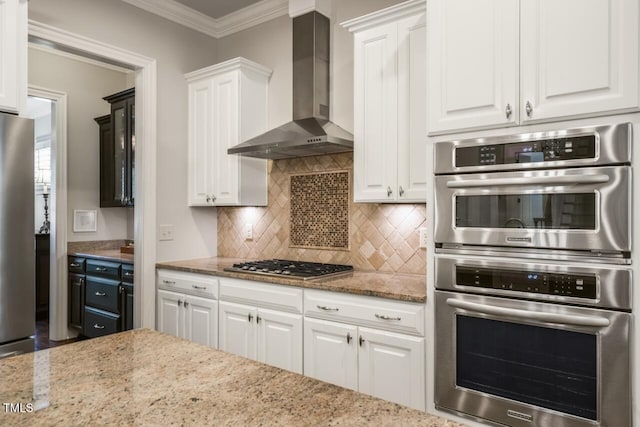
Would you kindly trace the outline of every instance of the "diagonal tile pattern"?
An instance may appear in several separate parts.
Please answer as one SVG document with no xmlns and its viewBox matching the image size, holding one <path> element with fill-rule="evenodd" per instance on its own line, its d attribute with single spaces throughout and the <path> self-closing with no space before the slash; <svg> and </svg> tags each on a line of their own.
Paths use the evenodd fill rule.
<svg viewBox="0 0 640 427">
<path fill-rule="evenodd" d="M 426 221 L 426 208 L 424 204 L 359 204 L 349 200 L 349 250 L 332 250 L 290 247 L 290 176 L 308 173 L 349 170 L 350 186 L 353 187 L 353 153 L 270 161 L 268 187 L 269 205 L 265 207 L 217 207 L 218 223 L 218 256 L 256 259 L 279 258 L 354 265 L 355 269 L 418 274 L 426 274 L 426 250 L 418 248 L 419 240 L 417 229 L 424 226 Z M 242 230 L 245 223 L 251 223 L 254 227 L 253 240 L 244 240 Z"/>
</svg>

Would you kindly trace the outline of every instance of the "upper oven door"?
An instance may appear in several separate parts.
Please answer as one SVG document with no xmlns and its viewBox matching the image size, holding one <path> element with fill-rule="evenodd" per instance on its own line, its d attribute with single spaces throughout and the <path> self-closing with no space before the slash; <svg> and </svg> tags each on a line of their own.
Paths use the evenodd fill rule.
<svg viewBox="0 0 640 427">
<path fill-rule="evenodd" d="M 631 236 L 630 209 L 631 169 L 627 166 L 606 167 L 586 168 L 439 176 L 435 176 L 435 242 L 458 244 L 620 252 L 631 251 Z"/>
</svg>

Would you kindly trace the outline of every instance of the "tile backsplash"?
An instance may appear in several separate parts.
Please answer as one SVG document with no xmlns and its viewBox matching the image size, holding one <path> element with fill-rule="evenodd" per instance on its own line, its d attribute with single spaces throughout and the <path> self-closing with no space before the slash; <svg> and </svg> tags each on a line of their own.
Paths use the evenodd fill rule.
<svg viewBox="0 0 640 427">
<path fill-rule="evenodd" d="M 265 207 L 217 207 L 218 223 L 218 256 L 257 259 L 280 258 L 352 265 L 357 269 L 420 274 L 426 273 L 426 250 L 419 248 L 418 228 L 426 225 L 426 204 L 390 204 L 354 203 L 349 191 L 348 212 L 342 212 L 348 219 L 349 249 L 345 250 L 294 247 L 291 240 L 291 177 L 304 174 L 349 171 L 349 187 L 353 188 L 353 153 L 269 161 L 269 180 L 268 185 L 269 205 Z M 245 241 L 243 230 L 246 223 L 253 224 L 253 239 Z"/>
</svg>

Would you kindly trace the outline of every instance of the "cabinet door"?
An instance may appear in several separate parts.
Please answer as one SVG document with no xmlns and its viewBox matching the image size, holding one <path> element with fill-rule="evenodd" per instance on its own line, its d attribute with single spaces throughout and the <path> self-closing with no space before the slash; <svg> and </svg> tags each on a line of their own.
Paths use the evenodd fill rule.
<svg viewBox="0 0 640 427">
<path fill-rule="evenodd" d="M 218 347 L 218 301 L 194 296 L 186 296 L 185 303 L 186 316 L 185 329 L 186 331 L 185 338 L 192 341 L 205 345 L 216 348 Z"/>
<path fill-rule="evenodd" d="M 184 312 L 182 308 L 182 304 L 184 296 L 181 294 L 163 290 L 158 290 L 158 313 L 157 318 L 158 324 L 157 326 L 159 331 L 162 332 L 179 337 L 184 337 Z"/>
<path fill-rule="evenodd" d="M 21 22 L 17 19 L 18 15 L 18 0 L 5 0 L 0 2 L 0 46 L 0 111 L 18 112 L 18 87 L 17 82 L 19 72 L 26 72 L 26 70 L 19 70 L 17 58 L 18 58 L 18 49 L 27 49 L 26 42 L 24 46 L 19 46 L 18 40 L 17 36 Z"/>
<path fill-rule="evenodd" d="M 354 38 L 354 197 L 356 202 L 377 201 L 388 201 L 397 199 L 397 106 L 398 102 L 397 75 L 397 23 L 391 23 L 357 33 Z"/>
<path fill-rule="evenodd" d="M 188 202 L 189 206 L 210 206 L 211 185 L 213 181 L 212 168 L 212 146 L 213 86 L 212 78 L 189 83 L 189 128 L 188 132 L 189 148 Z"/>
<path fill-rule="evenodd" d="M 361 327 L 359 331 L 359 354 L 358 358 L 359 374 L 359 391 L 374 396 L 421 410 L 425 409 L 425 358 L 424 338 L 419 338 Z"/>
<path fill-rule="evenodd" d="M 258 330 L 258 337 L 257 342 L 258 348 L 257 355 L 257 359 L 264 363 L 301 374 L 302 374 L 302 356 L 303 352 L 302 329 L 302 316 L 298 315 L 265 309 L 259 309 L 257 318 Z"/>
<path fill-rule="evenodd" d="M 219 305 L 220 314 L 219 349 L 251 359 L 256 359 L 256 330 L 255 326 L 256 322 L 257 310 L 255 307 L 221 301 Z"/>
<path fill-rule="evenodd" d="M 213 175 L 213 193 L 215 205 L 234 205 L 239 204 L 239 187 L 238 189 L 240 156 L 234 155 L 228 155 L 227 150 L 240 143 L 239 138 L 239 107 L 238 103 L 239 91 L 239 74 L 236 70 L 214 78 L 213 139 L 212 151 L 213 161 L 212 169 Z"/>
<path fill-rule="evenodd" d="M 495 127 L 516 124 L 518 120 L 519 1 L 510 0 L 430 0 L 427 25 L 428 97 L 428 111 L 427 124 L 429 133 L 444 133 L 463 129 Z M 512 113 L 507 114 L 507 105 Z"/>
<path fill-rule="evenodd" d="M 69 326 L 82 330 L 83 326 L 84 300 L 85 279 L 84 275 L 70 274 L 68 279 L 69 283 L 68 306 L 69 316 L 68 320 Z"/>
<path fill-rule="evenodd" d="M 127 198 L 128 191 L 127 186 L 127 162 L 128 140 L 129 134 L 127 124 L 127 104 L 126 100 L 111 103 L 111 134 L 112 152 L 111 169 L 107 171 L 107 186 L 109 186 L 108 199 L 103 206 L 105 207 L 114 206 L 126 206 L 128 201 Z"/>
<path fill-rule="evenodd" d="M 349 325 L 313 319 L 304 317 L 304 375 L 354 390 L 358 389 L 357 346 L 357 327 Z"/>
<path fill-rule="evenodd" d="M 521 106 L 522 122 L 634 108 L 638 108 L 638 0 L 528 0 L 521 3 Z M 526 110 L 527 101 L 531 107 L 529 115 Z"/>
<path fill-rule="evenodd" d="M 426 137 L 427 133 L 426 122 L 426 104 L 427 96 L 425 75 L 426 71 L 426 14 L 401 20 L 398 24 L 398 160 L 398 195 L 397 200 L 401 202 L 426 202 Z"/>
</svg>

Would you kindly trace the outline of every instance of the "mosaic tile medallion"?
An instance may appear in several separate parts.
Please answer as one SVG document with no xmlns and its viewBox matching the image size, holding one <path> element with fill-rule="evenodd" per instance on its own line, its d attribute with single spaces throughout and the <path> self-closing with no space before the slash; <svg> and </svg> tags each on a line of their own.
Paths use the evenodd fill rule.
<svg viewBox="0 0 640 427">
<path fill-rule="evenodd" d="M 348 170 L 290 175 L 290 247 L 322 249 L 336 249 L 349 250 L 349 224 L 350 178 Z"/>
</svg>

